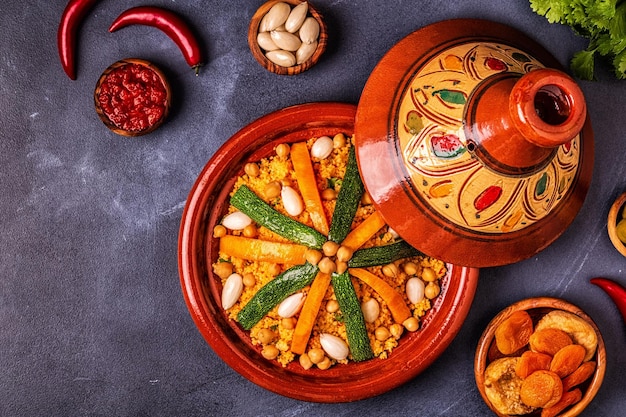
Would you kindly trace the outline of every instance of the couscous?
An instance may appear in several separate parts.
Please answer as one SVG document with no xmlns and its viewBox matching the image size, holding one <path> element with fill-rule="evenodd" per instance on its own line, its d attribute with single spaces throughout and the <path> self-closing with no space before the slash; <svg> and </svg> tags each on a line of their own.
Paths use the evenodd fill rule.
<svg viewBox="0 0 626 417">
<path fill-rule="evenodd" d="M 445 262 L 424 256 L 404 243 L 383 221 L 362 186 L 357 170 L 355 185 L 349 169 L 356 168 L 352 139 L 340 133 L 331 138 L 326 136 L 295 144 L 278 144 L 274 154 L 257 162 L 248 163 L 233 187 L 229 211 L 213 231 L 214 238 L 220 239 L 219 259 L 213 264 L 214 273 L 223 281 L 222 305 L 228 316 L 250 331 L 252 343 L 259 346 L 264 357 L 286 366 L 296 359 L 305 370 L 315 366 L 323 370 L 338 363 L 376 358 L 385 359 L 401 341 L 403 333 L 418 331 L 420 318 L 431 308 L 431 301 L 440 295 L 440 279 L 447 273 Z M 316 242 L 301 242 L 298 233 L 282 233 L 274 225 L 286 219 L 296 220 L 289 227 L 307 226 L 303 234 L 315 236 Z M 393 253 L 389 261 L 360 263 L 376 246 Z M 345 232 L 337 234 L 335 226 L 343 212 L 350 212 Z M 256 200 L 251 207 L 233 203 L 243 198 Z M 344 210 L 346 198 L 355 200 L 352 212 Z M 350 198 L 348 188 L 358 190 Z M 264 225 L 266 215 L 272 218 Z"/>
</svg>

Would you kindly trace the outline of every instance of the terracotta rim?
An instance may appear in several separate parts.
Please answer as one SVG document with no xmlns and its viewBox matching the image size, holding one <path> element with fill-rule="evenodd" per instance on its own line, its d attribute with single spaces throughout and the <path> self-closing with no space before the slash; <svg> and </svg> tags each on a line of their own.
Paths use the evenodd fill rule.
<svg viewBox="0 0 626 417">
<path fill-rule="evenodd" d="M 149 133 L 157 129 L 167 119 L 171 105 L 172 94 L 170 85 L 164 73 L 156 65 L 149 61 L 138 58 L 127 58 L 115 62 L 105 69 L 101 76 L 98 79 L 94 93 L 94 103 L 96 112 L 103 123 L 112 131 L 117 134 L 122 136 L 133 137 L 141 136 Z M 110 120 L 101 108 L 98 98 L 101 88 L 102 83 L 113 70 L 128 64 L 137 64 L 147 68 L 154 72 L 159 78 L 163 85 L 166 91 L 166 98 L 164 114 L 159 120 L 147 129 L 139 131 L 132 131 L 121 129 Z"/>
<path fill-rule="evenodd" d="M 480 338 L 477 346 L 474 363 L 475 380 L 479 391 L 484 401 L 495 414 L 501 417 L 510 417 L 497 412 L 488 399 L 484 387 L 484 372 L 488 364 L 488 352 L 493 341 L 496 327 L 515 311 L 526 310 L 533 316 L 533 310 L 538 315 L 542 315 L 551 310 L 563 310 L 578 315 L 591 325 L 597 334 L 598 342 L 595 357 L 597 364 L 596 370 L 586 389 L 581 400 L 565 412 L 558 416 L 563 417 L 573 417 L 579 415 L 593 399 L 597 393 L 602 383 L 606 369 L 606 348 L 601 334 L 596 324 L 585 312 L 575 305 L 559 298 L 545 297 L 538 297 L 521 300 L 507 307 L 497 314 L 489 323 Z"/>
<path fill-rule="evenodd" d="M 607 228 L 610 239 L 613 245 L 618 251 L 621 255 L 626 256 L 626 245 L 621 241 L 617 235 L 616 228 L 617 223 L 622 209 L 626 203 L 626 192 L 618 197 L 612 205 L 609 211 L 607 222 Z"/>
<path fill-rule="evenodd" d="M 321 135 L 331 135 L 341 132 L 352 134 L 356 106 L 340 103 L 310 103 L 287 108 L 262 117 L 239 131 L 220 148 L 203 169 L 190 193 L 182 217 L 178 248 L 179 272 L 183 295 L 191 315 L 200 332 L 211 347 L 233 369 L 257 385 L 279 394 L 296 399 L 318 402 L 344 402 L 368 398 L 388 391 L 406 382 L 427 368 L 447 347 L 459 331 L 472 303 L 478 279 L 478 269 L 448 265 L 449 272 L 442 282 L 442 294 L 422 322 L 422 330 L 405 337 L 387 360 L 374 360 L 333 367 L 327 371 L 314 370 L 304 371 L 296 362 L 284 368 L 277 364 L 263 359 L 258 348 L 251 345 L 248 336 L 234 322 L 227 319 L 219 304 L 220 285 L 207 264 L 207 259 L 213 259 L 217 250 L 215 242 L 210 240 L 210 231 L 219 219 L 227 203 L 226 198 L 235 176 L 241 173 L 245 162 L 257 160 L 269 154 L 277 143 L 299 141 Z"/>
<path fill-rule="evenodd" d="M 363 167 L 364 183 L 387 222 L 410 243 L 428 255 L 453 263 L 478 267 L 489 267 L 509 264 L 529 258 L 549 246 L 569 227 L 583 203 L 591 180 L 593 165 L 593 132 L 588 118 L 581 133 L 582 155 L 576 184 L 553 210 L 548 218 L 515 232 L 489 235 L 459 227 L 438 216 L 411 191 L 412 185 L 405 180 L 400 187 L 389 187 L 382 192 L 372 193 L 370 188 L 379 188 L 380 184 L 396 183 L 410 176 L 395 143 L 395 116 L 402 94 L 419 68 L 433 56 L 451 46 L 468 40 L 496 42 L 523 50 L 531 50 L 534 57 L 548 67 L 560 69 L 561 65 L 543 47 L 515 29 L 495 22 L 477 19 L 455 19 L 432 24 L 409 34 L 388 51 L 374 69 L 365 86 L 359 103 L 355 126 L 357 146 L 357 158 L 369 160 Z M 402 211 L 396 210 L 398 206 L 404 207 Z M 412 233 L 416 228 L 420 233 Z"/>
<path fill-rule="evenodd" d="M 322 54 L 325 52 L 328 40 L 327 26 L 321 13 L 308 1 L 308 14 L 315 18 L 318 22 L 320 26 L 320 30 L 317 48 L 309 60 L 297 65 L 290 67 L 285 67 L 275 64 L 266 58 L 257 41 L 258 30 L 261 20 L 273 5 L 281 1 L 294 6 L 303 2 L 299 0 L 272 0 L 265 3 L 256 11 L 251 20 L 248 31 L 248 44 L 252 54 L 259 64 L 269 71 L 281 75 L 297 75 L 313 67 L 319 60 Z"/>
</svg>

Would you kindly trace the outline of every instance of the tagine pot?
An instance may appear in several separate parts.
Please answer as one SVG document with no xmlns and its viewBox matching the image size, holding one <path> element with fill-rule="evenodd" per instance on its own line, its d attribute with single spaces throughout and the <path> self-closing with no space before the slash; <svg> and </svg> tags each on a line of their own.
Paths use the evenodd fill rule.
<svg viewBox="0 0 626 417">
<path fill-rule="evenodd" d="M 460 19 L 436 23 L 412 33 L 395 45 L 376 66 L 365 86 L 357 110 L 355 132 L 357 155 L 366 189 L 390 226 L 402 237 L 426 254 L 455 264 L 482 267 L 510 264 L 533 256 L 557 239 L 572 222 L 583 203 L 591 180 L 593 164 L 593 135 L 583 94 L 578 85 L 545 49 L 515 29 L 489 21 Z"/>
</svg>

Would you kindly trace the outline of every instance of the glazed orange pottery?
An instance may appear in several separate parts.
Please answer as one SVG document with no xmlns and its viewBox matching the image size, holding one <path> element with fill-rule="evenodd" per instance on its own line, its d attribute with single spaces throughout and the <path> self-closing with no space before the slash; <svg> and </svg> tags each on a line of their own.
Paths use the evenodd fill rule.
<svg viewBox="0 0 626 417">
<path fill-rule="evenodd" d="M 389 225 L 412 245 L 428 255 L 456 264 L 480 267 L 504 265 L 531 257 L 549 245 L 566 230 L 583 204 L 591 178 L 593 163 L 593 136 L 582 91 L 546 50 L 523 34 L 507 26 L 488 21 L 463 19 L 440 22 L 414 32 L 395 45 L 383 58 L 371 74 L 358 105 L 355 128 L 357 154 L 366 188 Z"/>
<path fill-rule="evenodd" d="M 243 173 L 245 164 L 269 156 L 278 144 L 304 141 L 310 138 L 341 133 L 352 136 L 356 109 L 355 105 L 340 103 L 310 103 L 286 108 L 266 115 L 244 127 L 226 142 L 213 156 L 201 172 L 189 195 L 182 217 L 179 239 L 179 273 L 184 297 L 191 315 L 197 327 L 210 346 L 228 365 L 255 384 L 284 396 L 302 400 L 327 403 L 353 401 L 370 397 L 386 392 L 408 381 L 423 371 L 442 354 L 461 328 L 473 301 L 478 279 L 478 269 L 447 264 L 448 273 L 442 278 L 440 295 L 433 301 L 432 307 L 421 320 L 420 330 L 412 333 L 406 332 L 387 359 L 375 359 L 334 366 L 326 370 L 314 368 L 306 370 L 295 361 L 283 368 L 278 362 L 265 359 L 261 353 L 261 347 L 253 345 L 249 334 L 225 313 L 221 306 L 221 279 L 215 275 L 211 266 L 219 257 L 219 242 L 212 235 L 212 231 L 222 218 L 228 208 L 230 192 L 237 176 Z"/>
</svg>

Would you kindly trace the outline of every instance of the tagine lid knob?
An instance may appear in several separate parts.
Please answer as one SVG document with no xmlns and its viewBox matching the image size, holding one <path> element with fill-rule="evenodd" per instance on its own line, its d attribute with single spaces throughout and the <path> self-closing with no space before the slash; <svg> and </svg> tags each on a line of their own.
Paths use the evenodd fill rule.
<svg viewBox="0 0 626 417">
<path fill-rule="evenodd" d="M 507 26 L 482 20 L 458 19 L 433 24 L 410 34 L 391 49 L 376 66 L 364 88 L 356 115 L 355 138 L 358 159 L 365 187 L 388 224 L 406 240 L 426 254 L 455 264 L 480 267 L 509 264 L 533 256 L 558 238 L 570 225 L 583 203 L 591 178 L 593 162 L 593 137 L 583 94 L 576 82 L 564 72 L 560 65 L 544 48 L 521 33 Z"/>
</svg>

